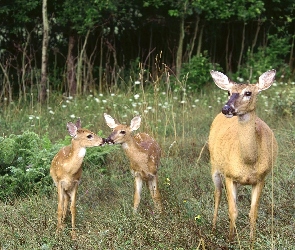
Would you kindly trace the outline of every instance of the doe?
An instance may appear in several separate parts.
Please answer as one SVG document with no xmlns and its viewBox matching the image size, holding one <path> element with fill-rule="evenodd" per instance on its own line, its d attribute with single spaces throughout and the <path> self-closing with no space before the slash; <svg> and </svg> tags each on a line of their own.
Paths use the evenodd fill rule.
<svg viewBox="0 0 295 250">
<path fill-rule="evenodd" d="M 212 177 L 215 187 L 215 191 L 214 195 L 215 201 L 215 206 L 213 220 L 213 230 L 216 229 L 216 224 L 222 189 L 222 176 L 224 176 L 227 195 L 230 223 L 229 240 L 232 241 L 235 234 L 235 224 L 238 213 L 237 206 L 237 188 L 239 184 L 244 185 L 252 185 L 251 207 L 249 215 L 250 219 L 250 239 L 253 245 L 255 238 L 255 231 L 259 202 L 266 176 L 272 168 L 275 162 L 277 156 L 278 148 L 274 134 L 266 123 L 256 116 L 256 102 L 259 92 L 268 88 L 272 85 L 276 72 L 275 70 L 269 70 L 261 75 L 257 84 L 238 84 L 232 81 L 224 74 L 216 71 L 210 71 L 216 85 L 220 88 L 228 91 L 229 99 L 222 109 L 222 113 L 217 115 L 212 124 L 209 137 L 209 147 L 212 170 Z"/>
<path fill-rule="evenodd" d="M 104 116 L 106 123 L 113 131 L 106 140 L 115 144 L 121 144 L 126 154 L 130 161 L 131 172 L 135 179 L 134 184 L 135 191 L 134 196 L 134 212 L 137 212 L 140 201 L 143 181 L 147 183 L 149 189 L 157 211 L 161 213 L 162 209 L 161 198 L 158 186 L 158 176 L 157 172 L 160 163 L 161 151 L 160 147 L 156 141 L 152 137 L 145 133 L 139 133 L 133 136 L 132 132 L 140 128 L 141 120 L 140 116 L 135 116 L 131 121 L 130 126 L 119 124 L 109 115 L 105 113 Z"/>
<path fill-rule="evenodd" d="M 86 129 L 81 128 L 81 122 L 79 118 L 76 124 L 69 122 L 67 124 L 67 129 L 71 137 L 72 137 L 71 144 L 62 148 L 55 156 L 52 161 L 50 170 L 50 174 L 57 188 L 58 196 L 58 202 L 57 215 L 58 219 L 57 228 L 57 232 L 64 228 L 63 224 L 67 213 L 67 208 L 70 199 L 71 203 L 70 207 L 72 218 L 72 231 L 71 233 L 72 239 L 76 239 L 75 227 L 76 205 L 76 198 L 78 186 L 82 173 L 82 164 L 86 151 L 87 147 L 101 146 L 105 140 L 92 132 Z"/>
</svg>

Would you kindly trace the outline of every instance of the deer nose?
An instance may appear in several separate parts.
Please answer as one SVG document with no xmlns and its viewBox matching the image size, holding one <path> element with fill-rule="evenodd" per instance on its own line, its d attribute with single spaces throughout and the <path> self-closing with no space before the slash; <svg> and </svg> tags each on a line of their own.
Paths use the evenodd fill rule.
<svg viewBox="0 0 295 250">
<path fill-rule="evenodd" d="M 222 109 L 222 113 L 225 115 L 232 114 L 234 113 L 234 109 L 229 105 L 225 105 Z"/>
<path fill-rule="evenodd" d="M 105 139 L 104 138 L 104 143 L 109 144 L 114 144 L 114 141 L 109 137 Z"/>
</svg>

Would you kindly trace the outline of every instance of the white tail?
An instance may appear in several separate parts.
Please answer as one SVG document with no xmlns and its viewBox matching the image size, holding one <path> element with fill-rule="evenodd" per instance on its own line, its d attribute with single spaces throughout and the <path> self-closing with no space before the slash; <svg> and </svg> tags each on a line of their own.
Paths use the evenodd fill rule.
<svg viewBox="0 0 295 250">
<path fill-rule="evenodd" d="M 63 147 L 55 156 L 52 161 L 50 170 L 50 174 L 54 182 L 57 187 L 58 195 L 58 205 L 57 214 L 58 220 L 57 227 L 57 231 L 61 230 L 64 226 L 63 223 L 67 213 L 67 208 L 70 199 L 71 203 L 70 207 L 72 218 L 72 238 L 75 239 L 76 238 L 75 227 L 76 205 L 76 198 L 78 186 L 81 176 L 82 172 L 82 168 L 81 166 L 86 152 L 86 148 L 89 147 L 99 146 L 104 143 L 104 139 L 103 139 L 92 132 L 86 129 L 82 129 L 80 119 L 75 124 L 71 122 L 67 123 L 67 129 L 69 133 L 72 138 L 71 145 Z"/>
<path fill-rule="evenodd" d="M 152 137 L 145 133 L 139 133 L 133 136 L 132 132 L 136 130 L 140 127 L 141 120 L 140 116 L 137 116 L 132 119 L 130 126 L 118 124 L 115 121 L 110 115 L 104 114 L 105 119 L 108 126 L 114 130 L 106 140 L 113 143 L 117 144 L 121 144 L 126 154 L 130 161 L 130 165 L 131 171 L 135 179 L 134 186 L 135 186 L 134 203 L 134 212 L 136 212 L 138 208 L 140 201 L 140 197 L 142 188 L 143 180 L 147 183 L 153 200 L 157 210 L 160 212 L 162 211 L 161 196 L 158 187 L 158 176 L 157 172 L 160 162 L 161 150 L 158 144 Z"/>
<path fill-rule="evenodd" d="M 266 175 L 270 172 L 275 162 L 278 149 L 276 140 L 272 131 L 264 121 L 257 117 L 255 112 L 257 95 L 261 91 L 270 87 L 274 81 L 276 70 L 270 70 L 261 75 L 257 84 L 238 84 L 228 79 L 226 75 L 216 71 L 210 71 L 216 85 L 220 88 L 229 92 L 229 99 L 223 108 L 221 113 L 217 115 L 212 124 L 209 137 L 209 147 L 212 169 L 212 176 L 215 187 L 215 206 L 213 220 L 213 229 L 215 229 L 217 219 L 219 203 L 221 198 L 222 182 L 221 176 L 225 176 L 225 182 L 229 211 L 230 225 L 229 240 L 232 241 L 235 233 L 235 224 L 238 212 L 236 203 L 237 197 L 237 190 L 238 184 L 247 185 L 252 185 L 251 207 L 249 216 L 250 218 L 250 237 L 252 244 L 255 239 L 255 229 L 260 197 L 264 184 Z"/>
</svg>

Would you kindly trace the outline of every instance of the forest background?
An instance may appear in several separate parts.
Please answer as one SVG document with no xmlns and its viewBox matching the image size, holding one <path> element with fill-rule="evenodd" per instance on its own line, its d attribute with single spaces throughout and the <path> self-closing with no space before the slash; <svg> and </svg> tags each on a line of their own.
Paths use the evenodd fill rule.
<svg viewBox="0 0 295 250">
<path fill-rule="evenodd" d="M 267 179 L 261 200 L 257 226 L 257 239 L 254 249 L 292 249 L 295 244 L 294 195 L 295 180 L 294 155 L 295 134 L 294 130 L 295 100 L 294 76 L 295 4 L 293 0 L 278 0 L 262 1 L 246 0 L 140 1 L 54 0 L 50 1 L 26 0 L 1 0 L 0 6 L 0 245 L 1 249 L 249 249 L 249 218 L 251 187 L 239 187 L 238 198 L 239 216 L 237 222 L 237 237 L 231 245 L 227 242 L 228 226 L 227 206 L 225 192 L 221 202 L 216 235 L 212 233 L 213 197 L 214 190 L 211 177 L 207 141 L 211 123 L 227 99 L 227 93 L 217 88 L 208 72 L 213 69 L 226 73 L 233 81 L 254 83 L 262 73 L 270 69 L 277 69 L 276 80 L 272 87 L 260 94 L 257 105 L 257 113 L 273 129 L 279 145 L 279 156 L 275 167 Z M 155 214 L 150 196 L 144 187 L 138 215 L 134 216 L 132 212 L 133 179 L 129 171 L 128 161 L 119 146 L 108 146 L 88 149 L 83 165 L 83 173 L 77 200 L 77 242 L 70 239 L 70 219 L 66 223 L 66 229 L 59 235 L 55 235 L 57 199 L 56 191 L 49 173 L 50 162 L 62 146 L 71 144 L 66 129 L 66 123 L 81 118 L 82 126 L 106 137 L 111 132 L 102 117 L 105 111 L 120 122 L 128 124 L 134 115 L 142 115 L 142 124 L 139 131 L 151 134 L 160 144 L 163 154 L 159 171 L 159 183 L 164 205 L 164 213 L 160 216 Z"/>
<path fill-rule="evenodd" d="M 200 88 L 209 81 L 208 70 L 215 68 L 250 81 L 256 80 L 258 74 L 272 67 L 279 71 L 278 76 L 288 78 L 294 75 L 294 38 L 295 32 L 294 1 L 289 0 L 284 1 L 220 0 L 209 1 L 201 0 L 160 1 L 156 0 L 146 1 L 105 1 L 89 0 L 45 1 L 32 0 L 26 1 L 18 0 L 14 1 L 2 0 L 0 9 L 1 19 L 0 39 L 1 87 L 0 100 L 7 99 L 11 101 L 13 94 L 25 99 L 29 95 L 37 93 L 41 102 L 46 99 L 47 91 L 57 91 L 70 95 L 109 90 L 115 87 L 125 87 L 137 81 L 143 81 L 146 86 L 163 70 L 168 70 L 170 75 L 176 78 L 176 82 L 186 76 L 191 88 Z"/>
</svg>

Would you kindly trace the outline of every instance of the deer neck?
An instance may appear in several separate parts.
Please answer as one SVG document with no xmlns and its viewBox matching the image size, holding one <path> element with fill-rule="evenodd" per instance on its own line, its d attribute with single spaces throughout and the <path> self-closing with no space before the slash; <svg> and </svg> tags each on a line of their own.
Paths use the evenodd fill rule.
<svg viewBox="0 0 295 250">
<path fill-rule="evenodd" d="M 71 171 L 72 173 L 76 173 L 81 167 L 81 165 L 83 161 L 83 159 L 86 153 L 86 148 L 79 145 L 79 142 L 77 142 L 74 140 L 72 140 L 72 144 L 70 145 L 70 149 L 69 153 L 68 158 L 71 163 Z"/>
<path fill-rule="evenodd" d="M 241 157 L 243 162 L 247 164 L 252 164 L 256 162 L 258 157 L 258 146 L 256 128 L 256 115 L 255 110 L 251 111 L 251 112 L 241 115 L 238 116 L 238 134 L 240 147 L 240 151 Z"/>
<path fill-rule="evenodd" d="M 138 146 L 133 137 L 131 135 L 123 144 L 122 142 L 122 147 L 124 150 L 126 154 L 126 155 L 130 157 L 132 154 L 136 153 L 136 150 L 135 150 Z"/>
</svg>

